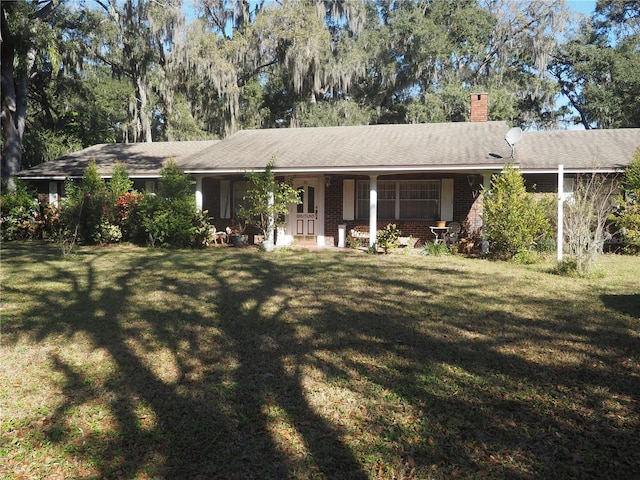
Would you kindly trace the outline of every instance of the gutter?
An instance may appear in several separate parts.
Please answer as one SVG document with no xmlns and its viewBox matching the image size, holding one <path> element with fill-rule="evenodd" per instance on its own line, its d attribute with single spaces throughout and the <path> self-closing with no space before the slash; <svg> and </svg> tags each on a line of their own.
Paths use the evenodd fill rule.
<svg viewBox="0 0 640 480">
<path fill-rule="evenodd" d="M 84 175 L 69 175 L 63 176 L 57 175 L 49 176 L 39 175 L 35 176 L 27 175 L 23 175 L 17 174 L 16 176 L 24 180 L 32 180 L 63 181 L 67 179 L 80 179 L 84 177 Z M 144 175 L 139 174 L 135 175 L 129 175 L 129 179 L 156 179 L 162 177 L 157 173 L 152 173 L 154 174 Z M 99 175 L 103 178 L 108 179 L 112 178 L 112 175 Z"/>
<path fill-rule="evenodd" d="M 395 167 L 383 166 L 339 167 L 322 167 L 300 168 L 290 167 L 272 168 L 272 172 L 276 174 L 308 174 L 312 173 L 321 174 L 334 173 L 332 174 L 346 173 L 407 173 L 422 172 L 477 171 L 482 170 L 493 171 L 503 169 L 505 164 L 487 164 L 473 165 L 445 165 L 423 166 L 399 166 Z M 206 169 L 185 169 L 184 172 L 188 174 L 198 174 L 202 175 L 209 174 L 213 175 L 228 174 L 243 174 L 249 172 L 264 172 L 266 168 L 225 169 L 214 170 Z"/>
</svg>

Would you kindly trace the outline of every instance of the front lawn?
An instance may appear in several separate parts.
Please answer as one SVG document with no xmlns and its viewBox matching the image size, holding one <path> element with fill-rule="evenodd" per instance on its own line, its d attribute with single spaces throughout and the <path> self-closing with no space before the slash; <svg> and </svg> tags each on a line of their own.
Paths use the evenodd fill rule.
<svg viewBox="0 0 640 480">
<path fill-rule="evenodd" d="M 36 243 L 6 243 L 1 246 L 2 311 L 0 385 L 0 477 L 4 479 L 50 478 L 303 479 L 640 478 L 640 257 L 604 256 L 598 277 L 573 279 L 549 274 L 550 265 L 523 266 L 461 257 L 373 256 L 352 251 L 330 252 L 283 251 L 266 254 L 253 249 L 211 249 L 204 251 L 164 251 L 129 246 L 80 248 L 64 259 L 56 245 Z"/>
</svg>

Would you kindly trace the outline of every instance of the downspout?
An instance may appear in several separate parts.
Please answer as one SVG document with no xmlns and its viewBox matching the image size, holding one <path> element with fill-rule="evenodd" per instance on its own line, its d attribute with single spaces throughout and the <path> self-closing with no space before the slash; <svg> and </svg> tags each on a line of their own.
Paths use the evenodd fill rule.
<svg viewBox="0 0 640 480">
<path fill-rule="evenodd" d="M 377 175 L 370 175 L 370 199 L 369 222 L 369 246 L 374 249 L 376 245 L 377 227 Z"/>
</svg>

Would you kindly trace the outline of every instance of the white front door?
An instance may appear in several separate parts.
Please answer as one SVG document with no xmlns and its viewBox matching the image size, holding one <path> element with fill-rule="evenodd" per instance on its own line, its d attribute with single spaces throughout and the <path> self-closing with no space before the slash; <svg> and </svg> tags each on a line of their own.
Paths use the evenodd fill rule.
<svg viewBox="0 0 640 480">
<path fill-rule="evenodd" d="M 296 210 L 294 215 L 295 219 L 294 231 L 294 235 L 299 236 L 315 236 L 319 233 L 317 232 L 318 218 L 318 208 L 317 199 L 318 195 L 317 186 L 309 181 L 305 181 L 301 184 L 296 185 L 296 188 L 299 193 L 300 198 L 302 202 L 294 207 Z"/>
<path fill-rule="evenodd" d="M 325 191 L 324 177 L 318 177 L 296 178 L 293 181 L 293 186 L 300 194 L 301 203 L 297 205 L 290 205 L 289 212 L 284 231 L 278 234 L 278 244 L 283 245 L 291 244 L 294 240 L 305 241 L 315 241 L 320 246 L 324 246 L 325 239 L 324 224 L 324 199 Z"/>
</svg>

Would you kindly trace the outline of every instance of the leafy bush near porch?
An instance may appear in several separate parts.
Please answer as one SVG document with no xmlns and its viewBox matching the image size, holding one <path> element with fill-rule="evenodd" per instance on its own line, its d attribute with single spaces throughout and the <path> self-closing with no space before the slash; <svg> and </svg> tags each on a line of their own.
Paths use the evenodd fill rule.
<svg viewBox="0 0 640 480">
<path fill-rule="evenodd" d="M 623 244 L 623 250 L 625 253 L 636 254 L 640 253 L 640 147 L 635 153 L 634 158 L 625 171 L 623 182 L 624 195 L 618 201 L 619 206 L 614 214 L 611 218 L 615 226 L 620 233 Z"/>
<path fill-rule="evenodd" d="M 0 197 L 0 240 L 7 241 L 26 239 L 41 239 L 56 238 L 59 227 L 59 213 L 56 208 L 45 203 L 39 203 L 35 198 L 35 193 L 19 179 L 15 179 L 15 189 L 11 191 L 4 191 Z"/>
<path fill-rule="evenodd" d="M 378 231 L 376 238 L 376 242 L 378 247 L 383 249 L 384 253 L 388 253 L 399 246 L 399 238 L 401 234 L 400 230 L 397 228 L 396 224 L 388 224 L 382 229 Z"/>
<path fill-rule="evenodd" d="M 539 206 L 533 196 L 526 191 L 523 176 L 511 165 L 507 165 L 501 174 L 493 176 L 491 189 L 484 194 L 484 227 L 490 243 L 490 251 L 493 256 L 506 259 L 514 258 L 520 252 L 531 250 L 536 246 L 537 239 L 542 237 L 549 228 L 549 223 L 544 213 L 544 209 Z"/>
<path fill-rule="evenodd" d="M 276 159 L 274 155 L 268 163 L 264 172 L 248 172 L 244 175 L 250 184 L 244 199 L 245 203 L 240 206 L 237 212 L 238 219 L 248 225 L 252 225 L 260 230 L 261 234 L 267 239 L 275 226 L 284 225 L 284 218 L 288 213 L 290 204 L 300 204 L 302 200 L 299 193 L 291 184 L 277 180 L 273 171 Z"/>
<path fill-rule="evenodd" d="M 422 250 L 424 255 L 431 256 L 440 256 L 451 255 L 452 251 L 446 243 L 442 242 L 430 242 L 425 243 Z"/>
<path fill-rule="evenodd" d="M 124 164 L 115 164 L 112 179 L 108 183 L 101 177 L 95 162 L 90 162 L 81 180 L 77 182 L 69 178 L 65 184 L 65 197 L 62 210 L 62 220 L 65 237 L 71 237 L 76 241 L 86 244 L 95 244 L 114 243 L 120 241 L 123 237 L 116 205 L 118 198 L 133 188 Z"/>
<path fill-rule="evenodd" d="M 209 237 L 209 227 L 207 221 L 206 212 L 199 211 L 196 206 L 192 189 L 193 182 L 177 165 L 171 158 L 162 169 L 159 184 L 159 191 L 157 195 L 147 194 L 137 206 L 138 210 L 137 217 L 140 221 L 140 226 L 150 245 L 152 246 L 182 248 L 207 246 Z M 143 236 L 138 232 L 137 238 Z"/>
</svg>

